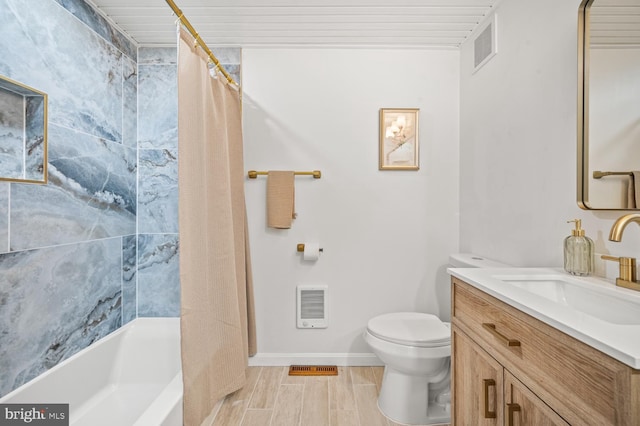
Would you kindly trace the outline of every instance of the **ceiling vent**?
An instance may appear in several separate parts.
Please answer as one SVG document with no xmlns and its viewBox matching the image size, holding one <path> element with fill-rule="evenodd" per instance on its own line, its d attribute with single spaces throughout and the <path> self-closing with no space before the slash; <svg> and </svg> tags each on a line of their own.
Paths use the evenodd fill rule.
<svg viewBox="0 0 640 426">
<path fill-rule="evenodd" d="M 497 52 L 497 15 L 493 14 L 491 18 L 487 19 L 486 22 L 480 25 L 477 32 L 475 32 L 476 36 L 473 42 L 474 54 L 474 73 L 487 63 Z"/>
</svg>

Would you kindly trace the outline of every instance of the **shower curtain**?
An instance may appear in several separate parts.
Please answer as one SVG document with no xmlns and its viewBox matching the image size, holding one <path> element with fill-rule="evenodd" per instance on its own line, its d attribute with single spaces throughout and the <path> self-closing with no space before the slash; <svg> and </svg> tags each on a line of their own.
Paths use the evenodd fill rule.
<svg viewBox="0 0 640 426">
<path fill-rule="evenodd" d="M 181 285 L 181 343 L 184 392 L 184 426 L 198 426 L 211 412 L 218 400 L 243 386 L 249 355 L 255 354 L 256 349 L 253 310 L 253 298 L 244 195 L 244 177 L 240 96 L 238 89 L 228 84 L 224 77 L 214 78 L 210 75 L 207 54 L 194 44 L 194 38 L 181 27 L 180 32 L 178 68 L 179 200 L 180 275 Z"/>
</svg>

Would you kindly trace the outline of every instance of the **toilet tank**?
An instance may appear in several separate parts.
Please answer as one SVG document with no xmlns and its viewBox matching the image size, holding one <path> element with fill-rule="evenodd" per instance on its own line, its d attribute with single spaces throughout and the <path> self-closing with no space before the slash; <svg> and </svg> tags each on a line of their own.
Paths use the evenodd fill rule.
<svg viewBox="0 0 640 426">
<path fill-rule="evenodd" d="M 469 253 L 457 253 L 449 255 L 449 263 L 450 267 L 457 268 L 500 268 L 509 267 L 512 265 L 505 264 L 497 261 L 473 254 Z"/>
</svg>

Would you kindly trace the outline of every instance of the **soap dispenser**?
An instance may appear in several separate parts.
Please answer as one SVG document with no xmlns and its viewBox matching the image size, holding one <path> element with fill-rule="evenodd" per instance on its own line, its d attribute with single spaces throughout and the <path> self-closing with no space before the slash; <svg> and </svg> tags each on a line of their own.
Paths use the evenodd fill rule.
<svg viewBox="0 0 640 426">
<path fill-rule="evenodd" d="M 571 235 L 565 238 L 564 243 L 564 269 L 569 273 L 573 275 L 586 276 L 594 272 L 594 243 L 589 237 L 585 236 L 585 231 L 581 227 L 581 219 L 575 219 L 567 222 L 568 223 L 575 222 L 575 229 L 572 230 Z"/>
</svg>

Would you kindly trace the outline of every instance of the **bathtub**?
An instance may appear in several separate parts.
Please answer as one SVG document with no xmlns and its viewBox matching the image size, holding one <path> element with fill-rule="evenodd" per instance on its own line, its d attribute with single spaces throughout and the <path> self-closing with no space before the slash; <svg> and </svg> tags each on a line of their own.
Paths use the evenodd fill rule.
<svg viewBox="0 0 640 426">
<path fill-rule="evenodd" d="M 180 351 L 180 330 L 178 318 L 138 318 L 129 323 L 74 355 L 0 399 L 0 403 L 46 404 L 69 403 L 69 424 L 73 426 L 182 426 L 182 381 Z"/>
</svg>

